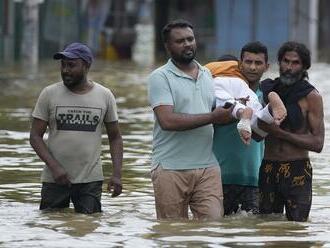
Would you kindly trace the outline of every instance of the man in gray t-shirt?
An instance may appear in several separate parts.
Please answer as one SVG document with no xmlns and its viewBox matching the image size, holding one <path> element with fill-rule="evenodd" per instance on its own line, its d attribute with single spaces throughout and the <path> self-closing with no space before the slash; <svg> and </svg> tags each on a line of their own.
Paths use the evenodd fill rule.
<svg viewBox="0 0 330 248">
<path fill-rule="evenodd" d="M 110 145 L 110 151 L 114 169 L 107 188 L 112 192 L 112 196 L 118 196 L 122 193 L 121 174 L 123 151 L 122 138 L 119 129 L 116 103 L 112 92 L 99 84 L 88 79 L 87 74 L 93 59 L 92 53 L 88 47 L 80 43 L 72 43 L 66 47 L 64 51 L 55 54 L 53 59 L 61 59 L 61 74 L 63 82 L 53 84 L 42 90 L 32 114 L 33 118 L 30 136 L 30 142 L 37 154 L 45 163 L 41 178 L 42 186 L 40 209 L 67 208 L 72 200 L 76 212 L 85 213 L 101 212 L 101 198 L 103 175 L 100 157 L 101 153 L 102 129 L 105 125 Z M 49 132 L 47 144 L 42 140 L 48 126 Z"/>
</svg>

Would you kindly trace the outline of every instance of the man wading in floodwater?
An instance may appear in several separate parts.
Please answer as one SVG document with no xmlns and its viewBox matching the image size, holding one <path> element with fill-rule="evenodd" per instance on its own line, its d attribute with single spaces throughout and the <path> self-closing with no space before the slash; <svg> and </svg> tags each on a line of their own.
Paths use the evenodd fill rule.
<svg viewBox="0 0 330 248">
<path fill-rule="evenodd" d="M 42 91 L 32 114 L 33 118 L 30 136 L 30 143 L 38 155 L 45 163 L 42 175 L 42 185 L 40 209 L 57 209 L 69 207 L 70 200 L 72 200 L 76 212 L 88 214 L 101 211 L 101 199 L 103 176 L 100 156 L 101 152 L 101 138 L 103 124 L 106 129 L 110 145 L 110 150 L 113 166 L 113 174 L 108 184 L 109 190 L 113 191 L 112 196 L 118 196 L 122 193 L 121 176 L 123 149 L 122 138 L 119 130 L 116 104 L 115 99 L 111 91 L 97 83 L 87 79 L 87 75 L 93 59 L 92 53 L 88 47 L 79 43 L 71 43 L 65 50 L 54 55 L 54 59 L 61 59 L 61 74 L 63 81 L 49 86 Z M 47 126 L 49 130 L 48 144 L 46 145 L 43 139 Z"/>
<path fill-rule="evenodd" d="M 166 25 L 163 29 L 163 41 L 170 58 L 166 64 L 152 72 L 149 78 L 149 101 L 153 109 L 155 117 L 155 122 L 153 138 L 152 168 L 151 175 L 154 188 L 157 219 L 188 219 L 188 206 L 196 219 L 220 219 L 223 214 L 223 197 L 221 183 L 220 167 L 212 151 L 213 128 L 212 123 L 224 123 L 231 120 L 231 109 L 226 110 L 220 107 L 212 111 L 214 100 L 213 80 L 209 70 L 202 66 L 195 60 L 196 44 L 192 24 L 182 20 L 177 20 Z"/>
<path fill-rule="evenodd" d="M 321 152 L 324 142 L 324 118 L 322 98 L 318 91 L 307 81 L 308 77 L 307 71 L 311 65 L 311 59 L 310 52 L 303 44 L 295 42 L 285 42 L 278 51 L 278 59 L 280 76 L 274 80 L 268 79 L 262 82 L 261 87 L 265 97 L 269 91 L 274 91 L 279 95 L 287 110 L 287 116 L 283 123 L 279 126 L 260 123 L 259 127 L 269 133 L 265 140 L 265 149 L 264 158 L 261 165 L 259 173 L 260 209 L 260 214 L 282 213 L 285 205 L 286 215 L 288 220 L 297 221 L 306 221 L 308 218 L 312 201 L 312 167 L 308 156 L 309 151 Z"/>
</svg>

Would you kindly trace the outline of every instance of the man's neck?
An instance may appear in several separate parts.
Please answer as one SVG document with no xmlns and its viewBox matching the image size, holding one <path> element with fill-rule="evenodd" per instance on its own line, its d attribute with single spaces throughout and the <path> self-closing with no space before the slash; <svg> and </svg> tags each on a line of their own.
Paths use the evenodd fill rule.
<svg viewBox="0 0 330 248">
<path fill-rule="evenodd" d="M 68 89 L 74 93 L 79 94 L 84 94 L 88 92 L 93 88 L 94 84 L 92 81 L 86 79 L 84 80 L 80 83 L 77 85 L 72 86 L 74 87 L 69 87 L 67 86 Z"/>
<path fill-rule="evenodd" d="M 189 63 L 181 63 L 176 61 L 172 59 L 171 60 L 176 67 L 188 75 L 194 78 L 195 79 L 197 79 L 198 73 L 198 66 L 194 60 L 193 60 Z"/>
<path fill-rule="evenodd" d="M 256 92 L 259 87 L 259 81 L 255 81 L 257 82 L 249 82 L 249 88 L 255 92 Z"/>
<path fill-rule="evenodd" d="M 188 72 L 194 70 L 197 66 L 197 65 L 193 59 L 192 61 L 188 63 L 184 63 L 176 61 L 172 58 L 171 60 L 175 66 L 179 68 L 181 70 L 185 72 Z"/>
</svg>

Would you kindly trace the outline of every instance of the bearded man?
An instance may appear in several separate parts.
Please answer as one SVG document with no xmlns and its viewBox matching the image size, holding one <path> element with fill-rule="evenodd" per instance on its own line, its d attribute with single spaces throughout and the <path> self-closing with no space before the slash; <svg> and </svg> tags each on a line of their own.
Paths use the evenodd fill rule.
<svg viewBox="0 0 330 248">
<path fill-rule="evenodd" d="M 210 71 L 202 66 L 195 60 L 196 44 L 192 25 L 185 20 L 176 20 L 166 25 L 162 31 L 164 45 L 170 58 L 166 64 L 152 72 L 149 78 L 148 98 L 154 112 L 155 120 L 153 135 L 153 144 L 151 174 L 154 189 L 157 219 L 187 219 L 189 206 L 195 219 L 220 219 L 223 214 L 223 197 L 220 170 L 218 163 L 212 150 L 213 130 L 212 123 L 225 123 L 231 120 L 231 109 L 216 108 L 212 111 L 213 104 L 215 99 L 213 85 L 213 80 Z"/>
<path fill-rule="evenodd" d="M 33 112 L 33 117 L 30 134 L 30 143 L 36 153 L 45 164 L 41 175 L 42 184 L 40 210 L 67 209 L 72 201 L 76 212 L 87 214 L 101 212 L 101 202 L 102 186 L 104 178 L 101 158 L 103 125 L 105 127 L 109 141 L 111 158 L 113 166 L 113 175 L 108 182 L 108 189 L 112 192 L 112 196 L 116 197 L 122 193 L 121 173 L 122 169 L 123 147 L 122 137 L 119 128 L 116 101 L 111 90 L 89 79 L 88 74 L 94 58 L 91 49 L 82 43 L 75 42 L 70 44 L 61 52 L 54 54 L 53 58 L 61 61 L 60 69 L 62 81 L 47 86 L 40 94 Z M 49 133 L 47 142 L 43 139 L 48 128 Z"/>
<path fill-rule="evenodd" d="M 307 221 L 311 207 L 312 199 L 312 167 L 309 158 L 309 151 L 320 153 L 323 147 L 324 141 L 324 118 L 322 97 L 316 89 L 308 81 L 308 75 L 307 71 L 311 65 L 311 59 L 310 52 L 303 44 L 295 42 L 286 42 L 280 48 L 278 52 L 278 60 L 280 77 L 274 80 L 268 79 L 262 82 L 261 87 L 265 97 L 269 91 L 275 91 L 279 95 L 287 110 L 287 116 L 280 126 L 270 125 L 260 121 L 259 127 L 270 134 L 265 138 L 265 148 L 264 157 L 259 172 L 260 208 L 260 214 L 283 213 L 284 207 L 287 219 L 293 221 Z"/>
</svg>

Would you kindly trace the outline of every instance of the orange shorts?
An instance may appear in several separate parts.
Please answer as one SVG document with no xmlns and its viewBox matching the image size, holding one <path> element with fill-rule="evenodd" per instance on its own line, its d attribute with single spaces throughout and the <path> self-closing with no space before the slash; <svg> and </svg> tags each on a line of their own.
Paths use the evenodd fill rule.
<svg viewBox="0 0 330 248">
<path fill-rule="evenodd" d="M 220 168 L 218 165 L 206 168 L 186 170 L 164 170 L 160 164 L 151 173 L 151 178 L 153 183 L 155 198 L 155 204 L 157 216 L 157 219 L 188 219 L 188 206 L 193 214 L 194 219 L 199 219 L 216 220 L 222 218 L 223 214 L 223 195 Z"/>
</svg>

